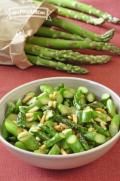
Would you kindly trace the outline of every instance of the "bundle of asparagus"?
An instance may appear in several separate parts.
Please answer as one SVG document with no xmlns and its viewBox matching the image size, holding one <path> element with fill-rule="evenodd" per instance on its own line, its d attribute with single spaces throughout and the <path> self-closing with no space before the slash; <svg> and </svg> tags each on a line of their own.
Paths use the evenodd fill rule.
<svg viewBox="0 0 120 181">
<path fill-rule="evenodd" d="M 78 62 L 82 64 L 103 64 L 108 62 L 111 60 L 111 56 L 105 55 L 88 55 L 79 53 L 73 50 L 77 48 L 82 49 L 88 49 L 99 50 L 114 53 L 112 54 L 120 55 L 120 48 L 108 42 L 112 39 L 115 31 L 116 30 L 112 29 L 101 35 L 87 29 L 81 27 L 65 19 L 61 19 L 61 17 L 57 18 L 52 18 L 51 16 L 51 20 L 47 20 L 41 28 L 38 31 L 35 35 L 27 39 L 25 46 L 25 51 L 29 61 L 33 64 L 48 67 L 73 73 L 77 73 L 84 74 L 88 73 L 88 70 L 79 66 L 72 65 L 71 63 Z M 103 12 L 93 7 L 83 3 L 78 2 L 75 0 L 44 0 L 53 4 L 57 7 L 58 11 L 58 15 L 69 17 L 87 22 L 96 25 L 100 24 L 107 20 L 113 23 L 118 23 L 120 20 L 105 12 Z M 98 17 L 98 18 L 93 17 L 88 15 L 89 14 L 94 15 Z"/>
</svg>

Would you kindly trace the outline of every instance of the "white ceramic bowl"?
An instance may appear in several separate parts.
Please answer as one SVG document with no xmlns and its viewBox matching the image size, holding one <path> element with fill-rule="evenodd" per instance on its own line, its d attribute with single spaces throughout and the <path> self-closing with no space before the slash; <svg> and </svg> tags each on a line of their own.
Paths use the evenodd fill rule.
<svg viewBox="0 0 120 181">
<path fill-rule="evenodd" d="M 78 167 L 89 163 L 97 159 L 107 152 L 117 141 L 118 140 L 120 135 L 120 130 L 114 137 L 102 145 L 99 146 L 90 150 L 80 153 L 73 154 L 66 156 L 61 155 L 57 156 L 41 155 L 22 150 L 13 146 L 10 144 L 0 135 L 0 140 L 6 147 L 8 149 L 20 158 L 29 163 L 35 166 L 51 169 L 66 169 Z M 95 93 L 98 97 L 102 94 L 107 92 L 111 95 L 117 107 L 119 112 L 120 112 L 120 97 L 114 92 L 108 88 L 100 84 L 99 83 L 84 79 L 69 77 L 70 78 L 64 77 L 55 77 L 51 78 L 47 78 L 34 81 L 30 82 L 19 87 L 11 91 L 1 99 L 0 104 L 0 124 L 1 126 L 4 119 L 7 101 L 8 102 L 11 100 L 15 100 L 22 96 L 27 92 L 31 90 L 35 90 L 39 89 L 39 85 L 45 83 L 56 85 L 60 83 L 64 83 L 69 86 L 73 87 L 84 86 L 88 87 L 88 89 Z"/>
</svg>

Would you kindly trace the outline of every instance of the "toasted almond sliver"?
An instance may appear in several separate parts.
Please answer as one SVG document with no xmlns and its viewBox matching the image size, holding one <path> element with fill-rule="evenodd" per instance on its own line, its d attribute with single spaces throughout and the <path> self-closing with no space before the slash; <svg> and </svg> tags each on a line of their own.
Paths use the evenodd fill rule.
<svg viewBox="0 0 120 181">
<path fill-rule="evenodd" d="M 39 147 L 41 148 L 39 149 L 43 150 L 47 147 L 44 145 L 43 145 Z"/>
<path fill-rule="evenodd" d="M 44 114 L 40 120 L 40 122 L 42 125 L 45 121 L 46 115 Z"/>
<path fill-rule="evenodd" d="M 77 123 L 77 116 L 74 114 L 73 113 L 72 118 L 73 122 L 76 123 Z"/>
<path fill-rule="evenodd" d="M 69 114 L 68 119 L 72 120 L 72 115 L 71 117 Z"/>
<path fill-rule="evenodd" d="M 54 125 L 54 129 L 57 131 L 61 132 L 63 129 L 60 125 L 56 125 L 55 127 Z"/>
<path fill-rule="evenodd" d="M 53 101 L 53 106 L 52 104 L 53 108 L 56 108 L 57 102 L 55 101 Z"/>
<path fill-rule="evenodd" d="M 95 129 L 91 127 L 87 130 L 90 132 L 96 131 L 95 130 Z"/>
<path fill-rule="evenodd" d="M 106 113 L 106 111 L 104 109 L 100 108 L 96 108 L 96 111 L 103 112 L 101 113 Z"/>
<path fill-rule="evenodd" d="M 49 107 L 52 107 L 53 105 L 53 101 L 49 101 L 48 104 Z"/>
<path fill-rule="evenodd" d="M 22 103 L 26 104 L 24 103 L 28 102 L 33 96 L 31 95 L 27 95 L 23 98 Z"/>
<path fill-rule="evenodd" d="M 32 113 L 36 112 L 39 108 L 36 106 L 32 108 L 28 111 L 28 113 Z"/>
<path fill-rule="evenodd" d="M 33 113 L 29 112 L 30 113 L 26 113 L 26 118 L 31 118 L 33 115 Z"/>
<path fill-rule="evenodd" d="M 32 122 L 33 121 L 33 117 L 29 118 L 27 118 L 26 121 L 28 122 Z"/>
<path fill-rule="evenodd" d="M 106 130 L 107 129 L 105 125 L 107 125 L 103 122 L 100 123 L 100 124 L 103 129 Z"/>
<path fill-rule="evenodd" d="M 61 154 L 64 155 L 68 155 L 66 151 L 62 148 L 61 149 Z"/>
<path fill-rule="evenodd" d="M 58 124 L 65 129 L 69 128 L 68 127 L 66 124 L 62 123 Z"/>
</svg>

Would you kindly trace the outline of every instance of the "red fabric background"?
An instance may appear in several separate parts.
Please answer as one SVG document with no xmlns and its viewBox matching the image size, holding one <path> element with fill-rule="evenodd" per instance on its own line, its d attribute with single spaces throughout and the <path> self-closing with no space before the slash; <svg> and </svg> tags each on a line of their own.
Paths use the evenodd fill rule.
<svg viewBox="0 0 120 181">
<path fill-rule="evenodd" d="M 68 181 L 66 180 L 73 181 L 71 180 L 78 181 L 108 181 L 106 180 L 113 181 L 120 181 L 120 140 L 108 153 L 98 160 L 86 166 L 79 168 L 63 171 L 52 171 L 33 167 L 25 163 L 17 158 L 13 155 L 0 143 L 0 181 L 39 181 L 37 180 L 46 181 Z M 29 81 L 46 77 L 59 76 L 76 76 L 69 74 L 53 70 L 50 70 L 46 68 L 33 67 L 25 71 L 20 70 L 15 67 L 4 66 L 0 66 L 0 98 L 6 93 L 17 86 Z M 111 88 L 120 95 L 120 57 L 114 56 L 112 60 L 109 64 L 98 66 L 85 66 L 91 70 L 90 74 L 82 76 L 77 74 L 77 77 L 85 78 L 97 81 Z M 120 0 L 103 0 L 105 1 L 97 0 L 82 0 L 92 4 L 99 8 L 107 11 L 111 13 L 116 16 L 120 17 Z M 117 31 L 112 41 L 113 42 L 120 46 L 120 25 L 116 26 L 111 24 L 106 24 L 100 28 L 85 24 L 80 22 L 83 26 L 101 33 L 113 26 Z"/>
</svg>

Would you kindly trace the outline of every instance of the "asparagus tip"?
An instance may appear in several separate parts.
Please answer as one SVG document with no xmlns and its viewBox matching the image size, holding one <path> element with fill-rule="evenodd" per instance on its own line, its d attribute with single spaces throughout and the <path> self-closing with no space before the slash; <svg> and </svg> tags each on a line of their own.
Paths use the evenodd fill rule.
<svg viewBox="0 0 120 181">
<path fill-rule="evenodd" d="M 115 30 L 116 29 L 111 29 L 104 34 L 102 36 L 103 41 L 107 42 L 108 41 L 114 36 Z"/>
</svg>

